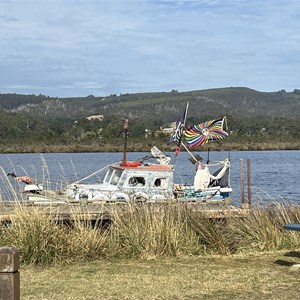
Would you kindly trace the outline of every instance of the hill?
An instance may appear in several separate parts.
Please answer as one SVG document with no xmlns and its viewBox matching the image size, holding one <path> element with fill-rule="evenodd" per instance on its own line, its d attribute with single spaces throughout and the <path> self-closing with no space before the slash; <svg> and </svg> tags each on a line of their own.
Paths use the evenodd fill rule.
<svg viewBox="0 0 300 300">
<path fill-rule="evenodd" d="M 251 150 L 256 149 L 300 149 L 300 91 L 288 92 L 283 91 L 273 92 L 260 92 L 248 88 L 236 87 L 183 92 L 174 91 L 168 92 L 144 93 L 117 95 L 97 97 L 90 95 L 86 97 L 64 98 L 55 98 L 43 95 L 0 94 L 0 152 L 50 152 L 115 151 L 122 151 L 122 118 L 130 118 L 130 142 L 127 149 L 133 151 L 148 150 L 154 145 L 159 145 L 162 150 L 170 150 L 171 146 L 166 144 L 169 138 L 162 132 L 161 127 L 169 127 L 169 123 L 176 121 L 185 108 L 186 101 L 190 101 L 187 124 L 194 124 L 224 115 L 228 118 L 228 130 L 230 134 L 226 142 L 233 149 Z M 103 114 L 104 118 L 87 120 L 87 116 Z M 219 149 L 221 145 L 217 142 L 212 144 L 211 149 Z"/>
<path fill-rule="evenodd" d="M 174 121 L 182 110 L 187 100 L 190 100 L 190 106 L 189 117 L 200 118 L 203 116 L 210 116 L 227 115 L 235 117 L 239 117 L 248 116 L 253 117 L 262 116 L 288 118 L 297 118 L 300 114 L 300 96 L 297 90 L 290 92 L 281 91 L 277 92 L 260 92 L 247 88 L 238 87 L 236 88 L 225 88 L 204 90 L 185 92 L 179 92 L 175 90 L 169 92 L 143 93 L 116 95 L 97 97 L 91 95 L 86 97 L 70 98 L 53 98 L 41 95 L 37 96 L 33 95 L 0 94 L 0 108 L 8 112 L 12 112 L 21 113 L 25 112 L 32 116 L 47 117 L 55 117 L 78 118 L 84 117 L 95 114 L 102 114 L 106 116 L 116 115 L 121 117 L 138 118 L 145 120 L 163 120 L 167 122 Z"/>
</svg>

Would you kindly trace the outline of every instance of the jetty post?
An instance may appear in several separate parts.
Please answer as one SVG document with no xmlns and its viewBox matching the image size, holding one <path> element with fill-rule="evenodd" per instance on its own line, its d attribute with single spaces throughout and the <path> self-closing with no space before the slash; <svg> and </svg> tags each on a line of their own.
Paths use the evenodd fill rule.
<svg viewBox="0 0 300 300">
<path fill-rule="evenodd" d="M 244 183 L 244 176 L 243 163 L 243 159 L 240 159 L 240 187 L 241 197 L 242 207 L 244 207 L 245 200 Z"/>
<path fill-rule="evenodd" d="M 0 300 L 20 300 L 20 280 L 19 265 L 20 257 L 18 249 L 14 247 L 9 247 L 0 247 Z"/>
<path fill-rule="evenodd" d="M 248 194 L 247 192 L 248 196 L 248 205 L 250 209 L 251 203 L 251 173 L 250 169 L 251 171 L 250 164 L 250 159 L 247 159 L 247 182 Z"/>
<path fill-rule="evenodd" d="M 240 159 L 240 186 L 241 196 L 242 208 L 250 208 L 251 204 L 251 176 L 250 159 L 247 159 L 247 198 L 247 202 L 246 204 L 245 195 L 245 187 L 244 168 L 244 164 L 243 159 Z"/>
</svg>

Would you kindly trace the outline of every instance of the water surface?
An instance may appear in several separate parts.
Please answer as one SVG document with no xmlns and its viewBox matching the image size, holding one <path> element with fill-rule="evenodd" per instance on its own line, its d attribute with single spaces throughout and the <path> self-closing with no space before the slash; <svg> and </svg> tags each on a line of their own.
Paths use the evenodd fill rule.
<svg viewBox="0 0 300 300">
<path fill-rule="evenodd" d="M 300 203 L 300 184 L 297 182 L 300 174 L 300 151 L 234 151 L 230 153 L 231 167 L 231 185 L 234 190 L 233 196 L 234 202 L 240 202 L 240 160 L 243 159 L 244 163 L 245 184 L 246 182 L 246 161 L 250 158 L 251 166 L 251 183 L 252 197 L 253 201 L 295 201 Z M 27 175 L 34 178 L 49 179 L 54 185 L 54 187 L 59 188 L 60 182 L 73 182 L 84 177 L 105 166 L 110 163 L 119 162 L 122 158 L 122 153 L 48 153 L 44 154 L 0 154 L 0 192 L 2 199 L 6 197 L 7 193 L 11 193 L 5 174 L 14 172 L 18 175 Z M 192 184 L 195 167 L 188 159 L 190 154 L 182 151 L 175 161 L 175 166 L 174 181 L 177 183 L 185 183 Z M 229 153 L 225 152 L 210 152 L 209 157 L 211 161 L 225 159 Z M 133 152 L 135 153 L 127 153 L 127 159 L 131 161 L 144 156 L 148 153 Z M 208 155 L 207 152 L 195 152 L 206 160 Z M 17 189 L 16 183 L 12 178 L 8 181 Z M 172 158 L 172 162 L 174 162 L 174 153 L 168 153 Z"/>
</svg>

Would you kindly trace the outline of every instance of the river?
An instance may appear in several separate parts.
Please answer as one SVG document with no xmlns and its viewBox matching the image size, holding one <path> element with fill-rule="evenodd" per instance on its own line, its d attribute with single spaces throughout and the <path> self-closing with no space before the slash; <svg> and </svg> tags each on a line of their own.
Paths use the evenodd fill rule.
<svg viewBox="0 0 300 300">
<path fill-rule="evenodd" d="M 270 201 L 292 201 L 300 203 L 300 185 L 297 180 L 300 174 L 300 151 L 233 151 L 229 153 L 225 152 L 212 152 L 208 153 L 210 161 L 225 159 L 230 153 L 231 169 L 231 185 L 233 189 L 233 201 L 237 203 L 240 201 L 240 160 L 243 159 L 244 163 L 245 184 L 247 183 L 246 168 L 246 162 L 248 158 L 251 163 L 251 184 L 252 198 L 253 202 Z M 0 193 L 1 199 L 7 199 L 8 195 L 11 191 L 5 174 L 13 172 L 20 176 L 27 175 L 34 178 L 47 179 L 53 183 L 61 181 L 72 182 L 84 177 L 108 164 L 120 161 L 122 158 L 122 153 L 47 153 L 45 154 L 0 154 Z M 190 155 L 186 152 L 182 152 L 177 157 L 175 162 L 174 182 L 179 183 L 192 183 L 195 168 L 188 159 Z M 134 160 L 144 156 L 148 153 L 133 152 L 127 153 L 127 160 Z M 208 152 L 195 152 L 205 159 L 207 161 Z M 11 177 L 9 181 L 15 189 L 17 184 Z M 173 158 L 175 153 L 167 153 Z M 247 184 L 245 188 L 247 199 Z"/>
</svg>

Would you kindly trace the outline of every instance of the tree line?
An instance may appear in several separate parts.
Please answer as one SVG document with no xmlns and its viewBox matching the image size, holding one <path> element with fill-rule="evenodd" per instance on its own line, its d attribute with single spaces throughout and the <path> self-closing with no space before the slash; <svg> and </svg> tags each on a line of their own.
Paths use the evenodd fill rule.
<svg viewBox="0 0 300 300">
<path fill-rule="evenodd" d="M 122 146 L 124 137 L 123 128 L 123 122 L 121 116 L 108 116 L 103 118 L 103 120 L 95 119 L 89 120 L 84 117 L 79 119 L 71 118 L 48 118 L 50 119 L 35 118 L 31 115 L 24 113 L 13 113 L 0 110 L 0 149 L 4 152 L 18 152 L 22 151 L 22 147 L 31 146 L 30 151 L 35 152 L 39 152 L 42 144 L 44 151 L 55 151 L 55 147 L 64 146 L 64 151 L 74 151 L 75 145 L 80 152 L 81 146 L 87 151 L 95 151 L 120 150 Z M 217 149 L 221 150 L 224 145 L 228 148 L 231 143 L 235 149 L 244 149 L 246 144 L 249 150 L 254 149 L 300 149 L 300 120 L 277 117 L 235 117 L 227 115 L 228 125 L 227 131 L 229 135 L 225 142 L 221 141 L 211 144 L 212 149 Z M 129 118 L 129 149 L 139 151 L 155 145 L 164 150 L 172 149 L 172 145 L 168 144 L 170 133 L 166 134 L 160 129 L 170 127 L 170 124 L 161 120 L 148 120 L 137 118 Z M 187 119 L 187 124 L 195 124 L 212 119 L 213 116 L 206 115 L 200 121 L 193 117 Z"/>
</svg>

